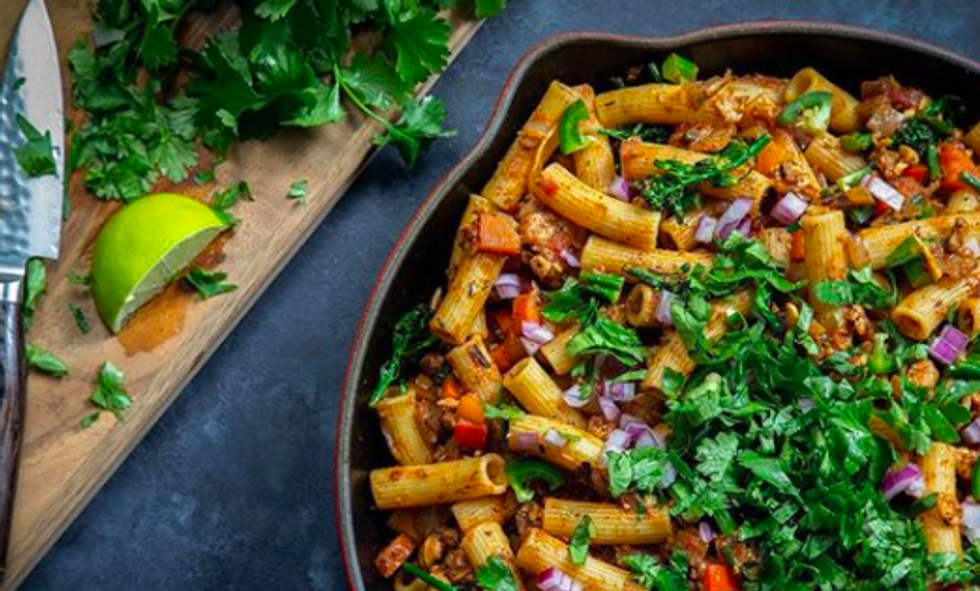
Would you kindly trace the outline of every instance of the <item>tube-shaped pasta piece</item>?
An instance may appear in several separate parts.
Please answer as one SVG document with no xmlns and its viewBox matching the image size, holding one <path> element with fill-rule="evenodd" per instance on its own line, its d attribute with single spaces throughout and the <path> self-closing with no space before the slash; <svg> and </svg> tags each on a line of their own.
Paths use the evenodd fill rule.
<svg viewBox="0 0 980 591">
<path fill-rule="evenodd" d="M 533 415 L 527 415 L 510 421 L 508 433 L 508 446 L 512 451 L 536 455 L 559 467 L 573 471 L 586 464 L 597 465 L 601 458 L 603 447 L 603 441 L 585 430 L 557 421 Z M 568 441 L 564 446 L 558 447 L 544 442 L 544 438 L 548 431 L 556 431 Z M 538 444 L 528 447 L 526 439 L 536 435 Z"/>
<path fill-rule="evenodd" d="M 588 556 L 584 564 L 580 566 L 573 564 L 569 558 L 568 546 L 558 539 L 539 529 L 530 529 L 518 550 L 516 558 L 518 567 L 529 575 L 536 577 L 549 568 L 555 568 L 575 579 L 582 584 L 584 591 L 623 591 L 631 580 L 628 572 L 598 559 Z"/>
<path fill-rule="evenodd" d="M 470 337 L 478 337 L 485 340 L 489 335 L 489 328 L 487 324 L 486 313 L 478 313 L 470 329 Z"/>
<path fill-rule="evenodd" d="M 805 215 L 801 221 L 805 251 L 804 260 L 805 275 L 808 279 L 809 301 L 814 311 L 815 317 L 825 326 L 839 326 L 838 308 L 817 301 L 815 294 L 815 288 L 819 283 L 831 280 L 842 280 L 846 278 L 848 267 L 848 261 L 844 243 L 848 236 L 843 212 L 839 210 L 831 210 L 823 213 Z"/>
<path fill-rule="evenodd" d="M 663 390 L 665 375 L 667 368 L 688 378 L 697 365 L 688 353 L 687 348 L 679 333 L 673 332 L 658 346 L 653 349 L 647 363 L 648 373 L 643 385 L 647 389 Z M 751 306 L 752 296 L 751 292 L 740 292 L 728 298 L 712 303 L 712 310 L 705 331 L 705 336 L 710 342 L 719 338 L 728 330 L 727 319 L 734 314 L 746 314 Z"/>
<path fill-rule="evenodd" d="M 532 192 L 545 205 L 576 224 L 605 237 L 647 250 L 655 249 L 661 214 L 625 202 L 593 189 L 578 179 L 559 163 L 553 163 L 545 168 L 532 184 Z"/>
<path fill-rule="evenodd" d="M 968 297 L 961 302 L 958 310 L 956 326 L 966 334 L 972 336 L 980 334 L 980 298 L 976 297 Z"/>
<path fill-rule="evenodd" d="M 668 246 L 680 251 L 690 251 L 698 245 L 695 239 L 696 232 L 702 216 L 701 214 L 685 216 L 683 220 L 678 220 L 677 216 L 671 216 L 662 222 L 660 228 L 661 234 L 667 237 Z"/>
<path fill-rule="evenodd" d="M 664 274 L 674 274 L 687 272 L 698 264 L 708 267 L 712 264 L 713 256 L 707 253 L 695 252 L 682 252 L 659 249 L 648 251 L 637 249 L 592 235 L 587 241 L 580 258 L 583 270 L 620 274 L 630 277 L 627 270 L 631 268 L 641 268 Z"/>
<path fill-rule="evenodd" d="M 813 91 L 826 91 L 832 94 L 832 111 L 829 125 L 831 130 L 837 133 L 850 133 L 859 129 L 861 124 L 857 109 L 859 103 L 857 99 L 846 91 L 831 82 L 813 68 L 804 68 L 794 75 L 785 88 L 784 97 L 787 103 L 792 102 L 801 95 Z"/>
<path fill-rule="evenodd" d="M 490 180 L 480 193 L 504 211 L 514 211 L 527 192 L 528 178 L 536 160 L 546 161 L 551 154 L 541 154 L 539 148 L 558 125 L 566 108 L 580 98 L 579 94 L 571 88 L 555 80 L 551 85 L 532 115 L 519 132 L 517 138 L 504 156 Z M 548 142 L 552 152 L 557 142 Z"/>
<path fill-rule="evenodd" d="M 490 201 L 479 195 L 473 194 L 469 198 L 465 211 L 460 221 L 454 241 L 448 273 L 449 278 L 454 277 L 463 259 L 473 254 L 473 248 L 469 246 L 467 235 L 482 213 L 487 213 L 496 210 Z"/>
<path fill-rule="evenodd" d="M 507 521 L 517 508 L 517 503 L 513 495 L 498 495 L 457 502 L 452 505 L 451 510 L 461 530 L 466 532 L 483 523 L 492 522 L 501 524 Z"/>
<path fill-rule="evenodd" d="M 495 522 L 485 522 L 466 532 L 461 543 L 461 547 L 466 555 L 469 562 L 474 569 L 478 569 L 483 566 L 493 557 L 499 558 L 511 572 L 518 587 L 521 591 L 524 589 L 521 574 L 518 570 L 515 557 L 509 541 L 500 524 Z"/>
<path fill-rule="evenodd" d="M 980 123 L 976 123 L 963 137 L 963 140 L 969 148 L 973 150 L 975 154 L 980 154 Z"/>
<path fill-rule="evenodd" d="M 944 443 L 933 442 L 925 456 L 920 459 L 920 466 L 923 474 L 925 495 L 936 494 L 936 505 L 921 515 L 921 522 L 927 549 L 930 554 L 953 553 L 962 555 L 962 546 L 959 522 L 959 506 L 956 494 L 956 453 L 954 448 Z"/>
<path fill-rule="evenodd" d="M 958 279 L 944 278 L 939 281 L 916 290 L 908 295 L 892 310 L 891 317 L 901 333 L 910 338 L 922 341 L 927 339 L 946 318 L 950 309 L 956 308 L 968 297 L 977 295 L 977 288 L 980 277 L 975 275 Z"/>
<path fill-rule="evenodd" d="M 688 164 L 693 164 L 710 157 L 711 155 L 662 144 L 648 143 L 632 138 L 622 142 L 620 149 L 620 157 L 623 176 L 628 180 L 638 180 L 663 173 L 663 169 L 657 166 L 657 161 L 676 161 Z M 737 175 L 739 179 L 735 184 L 729 187 L 719 187 L 710 182 L 700 183 L 699 188 L 708 195 L 720 199 L 733 200 L 739 198 L 749 198 L 759 202 L 772 185 L 772 181 L 766 176 L 752 170 L 743 175 Z"/>
<path fill-rule="evenodd" d="M 504 265 L 506 257 L 483 253 L 475 253 L 464 259 L 456 274 L 451 280 L 446 294 L 438 306 L 430 323 L 431 330 L 439 337 L 453 344 L 458 344 L 464 341 L 469 334 L 477 315 L 483 312 L 484 306 L 492 288 Z"/>
<path fill-rule="evenodd" d="M 848 175 L 857 172 L 868 165 L 862 156 L 845 151 L 841 146 L 838 138 L 825 132 L 813 140 L 804 153 L 807 160 L 815 169 L 823 173 L 831 182 L 835 182 Z"/>
<path fill-rule="evenodd" d="M 503 384 L 523 408 L 534 414 L 547 418 L 556 419 L 573 426 L 585 428 L 586 422 L 581 413 L 567 404 L 564 400 L 562 390 L 533 357 L 526 357 L 509 370 L 503 379 Z"/>
<path fill-rule="evenodd" d="M 489 353 L 481 336 L 473 336 L 461 345 L 451 350 L 446 356 L 456 375 L 466 390 L 474 392 L 484 401 L 496 405 L 502 390 L 502 380 L 500 372 Z"/>
<path fill-rule="evenodd" d="M 703 92 L 694 84 L 648 84 L 637 86 L 627 87 L 602 93 L 596 96 L 596 109 L 598 118 L 603 127 L 613 128 L 640 123 L 664 125 L 678 125 L 684 123 L 724 123 L 721 114 L 705 105 L 702 98 Z"/>
<path fill-rule="evenodd" d="M 590 144 L 572 154 L 572 159 L 576 176 L 584 183 L 590 187 L 602 192 L 607 192 L 616 174 L 614 153 L 609 138 L 605 135 L 598 132 L 600 125 L 596 115 L 595 102 L 595 94 L 591 86 L 583 85 L 575 88 L 581 95 L 589 111 L 589 117 L 583 125 L 596 132 Z"/>
<path fill-rule="evenodd" d="M 625 306 L 626 319 L 630 325 L 638 327 L 654 327 L 660 324 L 656 317 L 656 310 L 660 302 L 660 294 L 650 286 L 646 284 L 639 283 L 632 288 L 627 298 Z"/>
<path fill-rule="evenodd" d="M 785 267 L 789 266 L 791 262 L 791 244 L 792 238 L 791 233 L 784 228 L 767 228 L 758 233 L 758 240 L 764 245 L 772 257 L 778 262 Z"/>
<path fill-rule="evenodd" d="M 867 251 L 872 268 L 879 269 L 885 267 L 889 256 L 904 240 L 915 234 L 924 240 L 937 239 L 945 240 L 957 224 L 962 224 L 968 228 L 980 228 L 980 213 L 945 215 L 923 220 L 919 220 L 889 225 L 868 228 L 859 232 L 858 237 Z"/>
<path fill-rule="evenodd" d="M 569 345 L 572 339 L 579 334 L 579 326 L 576 324 L 568 328 L 557 334 L 555 338 L 540 347 L 539 352 L 549 365 L 555 374 L 560 375 L 566 375 L 579 362 L 580 357 L 570 352 Z"/>
<path fill-rule="evenodd" d="M 414 387 L 409 386 L 406 393 L 397 396 L 387 397 L 377 404 L 376 408 L 381 422 L 381 428 L 392 454 L 401 465 L 414 465 L 427 464 L 433 461 L 433 453 L 422 434 L 416 418 L 417 404 L 417 393 Z"/>
<path fill-rule="evenodd" d="M 490 453 L 479 457 L 417 466 L 393 467 L 373 470 L 370 474 L 371 488 L 376 506 L 381 510 L 417 507 L 454 502 L 494 495 L 503 495 L 507 490 L 508 485 L 504 469 L 504 460 L 500 455 Z"/>
<path fill-rule="evenodd" d="M 632 509 L 624 509 L 621 504 L 567 500 L 547 497 L 544 506 L 542 528 L 547 533 L 560 538 L 570 538 L 583 516 L 589 515 L 595 527 L 595 534 L 591 539 L 591 543 L 596 545 L 649 544 L 663 541 L 673 535 L 669 511 L 663 508 L 647 506 L 644 512 L 640 513 Z"/>
<path fill-rule="evenodd" d="M 980 208 L 980 196 L 975 191 L 967 189 L 962 189 L 954 192 L 949 198 L 943 210 L 943 215 L 949 215 L 971 213 L 977 212 Z"/>
</svg>

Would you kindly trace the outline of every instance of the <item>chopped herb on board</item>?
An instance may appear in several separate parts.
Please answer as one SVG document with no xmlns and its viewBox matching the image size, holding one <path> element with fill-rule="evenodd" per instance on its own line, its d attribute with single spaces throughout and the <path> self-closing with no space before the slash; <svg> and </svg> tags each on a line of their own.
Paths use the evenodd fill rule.
<svg viewBox="0 0 980 591">
<path fill-rule="evenodd" d="M 59 358 L 48 350 L 34 344 L 28 343 L 25 348 L 25 356 L 28 366 L 41 372 L 56 377 L 63 377 L 69 374 L 69 367 Z"/>
<path fill-rule="evenodd" d="M 24 292 L 22 310 L 22 319 L 25 332 L 30 330 L 33 325 L 34 316 L 41 299 L 46 291 L 47 284 L 46 273 L 46 267 L 44 261 L 39 258 L 32 258 L 27 263 L 25 280 L 24 285 Z"/>
<path fill-rule="evenodd" d="M 85 313 L 77 304 L 69 303 L 68 306 L 77 327 L 82 334 L 88 334 L 91 329 L 90 323 Z"/>
<path fill-rule="evenodd" d="M 287 194 L 287 198 L 296 200 L 300 203 L 305 205 L 308 189 L 308 180 L 302 179 L 292 183 Z"/>
<path fill-rule="evenodd" d="M 202 300 L 206 300 L 217 296 L 235 291 L 238 287 L 237 285 L 224 281 L 228 278 L 226 273 L 219 271 L 207 270 L 196 267 L 189 270 L 186 276 L 187 282 L 195 289 Z"/>
<path fill-rule="evenodd" d="M 57 174 L 57 169 L 55 161 L 51 134 L 47 131 L 43 134 L 25 118 L 18 114 L 16 120 L 17 124 L 27 141 L 13 149 L 14 156 L 20 166 L 29 177 L 38 177 Z"/>
<path fill-rule="evenodd" d="M 105 361 L 99 370 L 96 389 L 90 394 L 90 400 L 99 410 L 85 417 L 81 422 L 82 428 L 89 428 L 97 422 L 103 412 L 110 412 L 120 421 L 124 421 L 124 413 L 132 404 L 131 397 L 124 387 L 124 375 L 122 371 L 109 361 Z"/>
</svg>

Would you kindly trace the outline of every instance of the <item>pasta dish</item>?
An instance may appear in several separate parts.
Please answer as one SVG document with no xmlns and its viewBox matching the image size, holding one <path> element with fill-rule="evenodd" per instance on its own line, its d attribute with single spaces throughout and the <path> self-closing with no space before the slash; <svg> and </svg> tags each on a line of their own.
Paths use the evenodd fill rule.
<svg viewBox="0 0 980 591">
<path fill-rule="evenodd" d="M 970 589 L 980 584 L 980 347 L 972 341 L 980 331 L 980 127 L 956 97 L 933 96 L 887 76 L 845 89 L 808 67 L 788 79 L 731 73 L 699 80 L 697 64 L 673 53 L 665 61 L 629 71 L 603 92 L 553 81 L 480 193 L 470 197 L 453 243 L 446 282 L 428 303 L 409 303 L 393 330 L 391 354 L 367 403 L 375 409 L 393 461 L 369 474 L 373 504 L 386 515 L 391 537 L 376 555 L 375 566 L 397 591 L 558 591 L 911 590 Z"/>
</svg>

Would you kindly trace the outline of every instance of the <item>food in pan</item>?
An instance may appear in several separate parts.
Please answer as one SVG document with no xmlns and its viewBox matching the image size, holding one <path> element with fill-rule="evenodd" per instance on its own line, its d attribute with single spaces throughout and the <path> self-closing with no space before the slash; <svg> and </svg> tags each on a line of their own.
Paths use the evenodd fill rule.
<svg viewBox="0 0 980 591">
<path fill-rule="evenodd" d="M 971 127 L 962 101 L 928 94 L 887 76 L 845 89 L 808 67 L 788 79 L 728 73 L 698 81 L 696 64 L 674 53 L 659 67 L 633 71 L 608 91 L 553 82 L 479 194 L 470 197 L 454 242 L 445 283 L 393 326 L 392 354 L 368 403 L 376 409 L 393 462 L 369 475 L 374 505 L 389 516 L 390 543 L 378 550 L 376 566 L 397 590 L 706 591 L 810 589 L 959 589 L 980 583 L 980 473 L 980 349 L 972 341 L 980 331 L 980 179 L 975 154 L 980 148 L 980 124 Z"/>
</svg>

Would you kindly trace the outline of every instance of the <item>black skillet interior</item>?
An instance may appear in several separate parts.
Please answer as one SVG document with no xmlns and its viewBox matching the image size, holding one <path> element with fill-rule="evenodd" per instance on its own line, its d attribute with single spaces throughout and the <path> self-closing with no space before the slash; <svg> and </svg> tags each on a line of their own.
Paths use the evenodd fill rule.
<svg viewBox="0 0 980 591">
<path fill-rule="evenodd" d="M 671 39 L 638 39 L 596 34 L 572 34 L 549 39 L 530 52 L 518 66 L 482 139 L 467 158 L 443 182 L 424 203 L 379 278 L 352 351 L 339 432 L 337 465 L 338 523 L 352 588 L 359 591 L 391 588 L 379 577 L 372 565 L 374 555 L 391 537 L 384 527 L 384 516 L 373 510 L 367 477 L 370 470 L 392 463 L 374 413 L 364 403 L 377 378 L 378 370 L 390 354 L 391 328 L 399 316 L 417 303 L 428 301 L 434 289 L 443 284 L 453 236 L 469 193 L 480 189 L 553 79 L 569 84 L 590 83 L 599 91 L 609 88 L 611 77 L 624 75 L 629 68 L 660 60 L 673 50 L 691 57 L 698 64 L 702 78 L 731 70 L 738 74 L 757 73 L 786 77 L 803 67 L 812 66 L 839 84 L 856 92 L 861 81 L 892 74 L 905 84 L 919 86 L 932 95 L 975 96 L 980 87 L 980 65 L 920 43 L 849 27 L 801 23 L 775 23 L 722 27 Z M 980 104 L 969 105 L 974 120 L 980 111 Z"/>
</svg>

